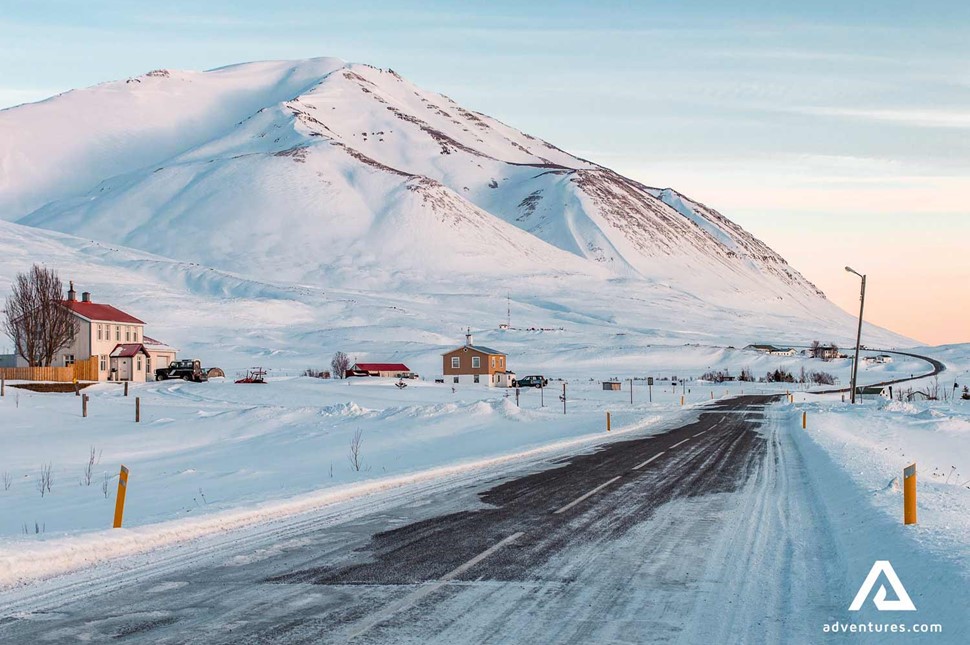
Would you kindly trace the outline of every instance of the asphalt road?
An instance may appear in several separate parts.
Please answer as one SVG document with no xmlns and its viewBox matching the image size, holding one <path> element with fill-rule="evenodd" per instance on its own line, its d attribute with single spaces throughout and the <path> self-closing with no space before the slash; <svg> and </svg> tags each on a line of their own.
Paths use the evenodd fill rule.
<svg viewBox="0 0 970 645">
<path fill-rule="evenodd" d="M 162 564 L 112 576 L 101 584 L 89 580 L 25 596 L 5 611 L 0 594 L 0 642 L 299 643 L 344 642 L 690 642 L 698 638 L 763 641 L 812 633 L 833 598 L 845 596 L 826 586 L 839 577 L 826 568 L 827 535 L 804 539 L 814 527 L 792 525 L 812 512 L 796 464 L 785 466 L 781 438 L 765 430 L 764 408 L 775 396 L 747 396 L 713 403 L 693 422 L 660 435 L 609 443 L 592 452 L 518 473 L 405 496 L 338 523 L 306 521 L 259 542 L 229 540 L 203 554 L 166 556 Z M 755 565 L 783 594 L 750 578 Z M 799 614 L 790 605 L 798 600 L 821 613 Z M 732 600 L 737 596 L 760 599 L 741 608 Z"/>
</svg>

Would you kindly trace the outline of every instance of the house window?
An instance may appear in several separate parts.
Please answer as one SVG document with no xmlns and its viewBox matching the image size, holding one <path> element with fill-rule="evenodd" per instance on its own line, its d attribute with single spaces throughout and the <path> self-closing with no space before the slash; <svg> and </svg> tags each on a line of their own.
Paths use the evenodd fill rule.
<svg viewBox="0 0 970 645">
<path fill-rule="evenodd" d="M 480 358 L 479 356 L 473 356 L 472 359 L 472 367 L 473 369 L 477 369 L 481 367 L 481 363 Z"/>
<path fill-rule="evenodd" d="M 453 378 L 453 383 L 458 384 L 459 382 L 459 378 L 460 377 L 456 376 L 454 377 Z"/>
<path fill-rule="evenodd" d="M 72 354 L 64 354 L 64 366 L 67 367 L 74 365 L 75 361 L 75 356 Z"/>
<path fill-rule="evenodd" d="M 451 367 L 454 369 L 458 369 L 460 366 L 460 357 L 456 356 L 455 356 L 451 358 Z"/>
<path fill-rule="evenodd" d="M 499 364 L 501 368 L 502 367 L 504 366 L 504 357 L 502 356 L 500 356 L 498 360 L 499 360 Z"/>
<path fill-rule="evenodd" d="M 139 331 L 137 327 L 133 329 L 133 341 L 135 342 L 139 342 Z"/>
<path fill-rule="evenodd" d="M 143 370 L 142 369 L 142 357 L 138 355 L 136 363 L 136 369 L 139 371 Z"/>
<path fill-rule="evenodd" d="M 121 335 L 120 326 L 116 326 L 115 329 L 115 338 L 116 342 L 120 342 L 121 338 Z"/>
<path fill-rule="evenodd" d="M 131 340 L 131 328 L 130 326 L 126 326 L 125 332 L 125 336 L 126 342 L 130 342 Z"/>
<path fill-rule="evenodd" d="M 474 383 L 480 383 L 480 375 L 476 374 L 474 376 Z"/>
<path fill-rule="evenodd" d="M 107 356 L 105 355 L 101 355 L 100 357 L 99 366 L 99 370 L 103 372 L 108 370 L 107 369 Z"/>
<path fill-rule="evenodd" d="M 103 340 L 103 325 L 99 324 L 97 327 L 97 338 L 99 341 Z"/>
<path fill-rule="evenodd" d="M 492 356 L 494 357 L 491 357 L 491 367 L 494 368 L 496 367 L 496 357 Z"/>
</svg>

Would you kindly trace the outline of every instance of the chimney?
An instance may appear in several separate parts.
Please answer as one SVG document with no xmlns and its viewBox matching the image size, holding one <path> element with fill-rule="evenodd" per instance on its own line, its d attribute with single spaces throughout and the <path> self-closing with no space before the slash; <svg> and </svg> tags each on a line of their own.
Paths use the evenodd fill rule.
<svg viewBox="0 0 970 645">
<path fill-rule="evenodd" d="M 82 302 L 86 302 L 87 303 L 91 302 L 91 296 L 90 292 L 83 292 L 82 295 Z"/>
<path fill-rule="evenodd" d="M 74 290 L 73 281 L 70 281 L 68 293 L 67 298 L 68 301 L 76 301 L 76 291 Z"/>
<path fill-rule="evenodd" d="M 470 328 L 467 329 L 466 338 L 466 346 L 469 346 L 473 345 L 473 337 L 470 331 Z"/>
</svg>

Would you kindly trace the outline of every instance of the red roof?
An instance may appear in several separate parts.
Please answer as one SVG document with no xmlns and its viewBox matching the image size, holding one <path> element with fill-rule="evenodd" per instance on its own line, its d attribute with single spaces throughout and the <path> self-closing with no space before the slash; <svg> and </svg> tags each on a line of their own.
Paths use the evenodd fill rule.
<svg viewBox="0 0 970 645">
<path fill-rule="evenodd" d="M 140 353 L 147 355 L 148 353 L 142 344 L 118 344 L 109 355 L 114 358 L 128 357 L 132 357 Z"/>
<path fill-rule="evenodd" d="M 110 305 L 88 302 L 73 300 L 75 301 L 66 300 L 61 303 L 69 309 L 79 315 L 90 320 L 97 321 L 104 321 L 133 324 L 145 324 L 144 322 Z"/>
<path fill-rule="evenodd" d="M 406 372 L 410 371 L 406 365 L 401 363 L 357 363 L 352 367 L 358 370 L 372 372 Z"/>
</svg>

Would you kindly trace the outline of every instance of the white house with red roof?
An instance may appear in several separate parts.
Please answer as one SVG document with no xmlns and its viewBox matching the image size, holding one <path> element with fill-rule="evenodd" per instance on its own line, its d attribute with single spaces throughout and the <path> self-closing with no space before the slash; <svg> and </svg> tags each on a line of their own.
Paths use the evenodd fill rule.
<svg viewBox="0 0 970 645">
<path fill-rule="evenodd" d="M 90 292 L 83 292 L 79 301 L 71 281 L 67 298 L 62 304 L 76 316 L 79 322 L 79 329 L 74 341 L 59 352 L 55 365 L 68 366 L 97 355 L 99 364 L 99 380 L 110 380 L 143 382 L 152 378 L 154 368 L 167 365 L 176 358 L 177 350 L 144 335 L 145 322 L 110 305 L 92 302 Z"/>
</svg>

